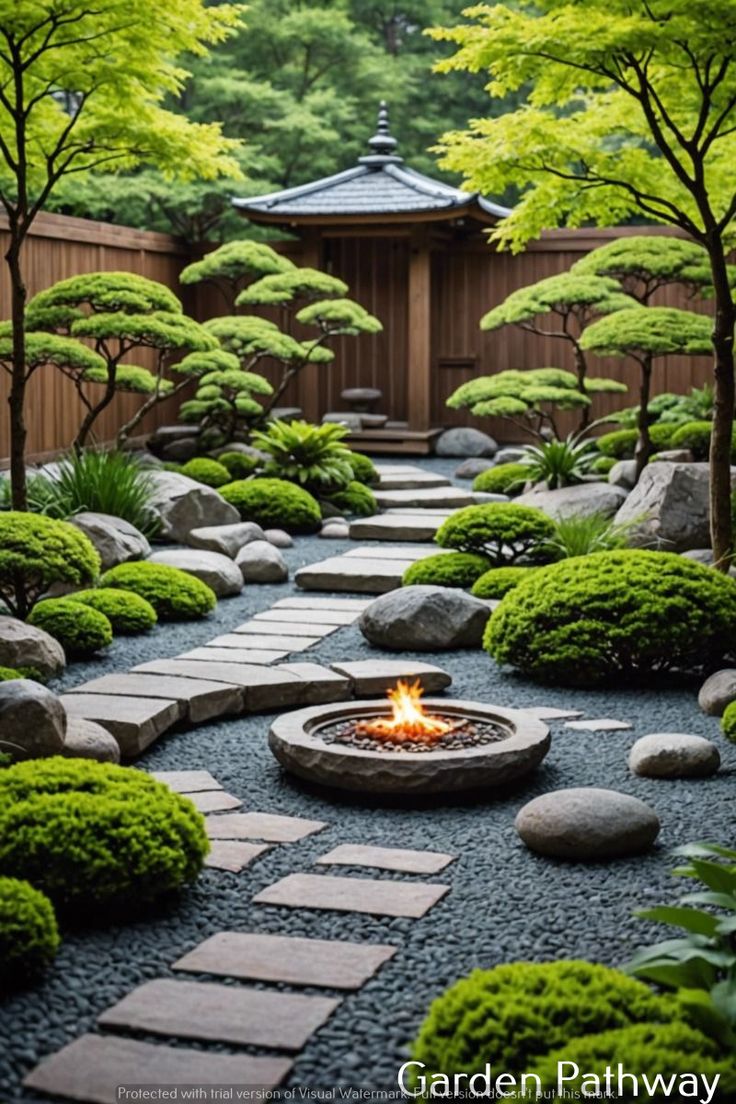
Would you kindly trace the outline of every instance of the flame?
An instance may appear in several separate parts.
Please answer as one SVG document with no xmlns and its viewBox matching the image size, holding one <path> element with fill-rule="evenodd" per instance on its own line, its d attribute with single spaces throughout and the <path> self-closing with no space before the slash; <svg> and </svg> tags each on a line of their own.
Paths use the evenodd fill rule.
<svg viewBox="0 0 736 1104">
<path fill-rule="evenodd" d="M 389 689 L 387 696 L 392 708 L 392 717 L 357 723 L 356 732 L 395 741 L 410 740 L 432 743 L 453 728 L 452 724 L 428 715 L 425 711 L 421 701 L 423 690 L 418 679 L 412 684 L 399 679 L 395 688 Z"/>
</svg>

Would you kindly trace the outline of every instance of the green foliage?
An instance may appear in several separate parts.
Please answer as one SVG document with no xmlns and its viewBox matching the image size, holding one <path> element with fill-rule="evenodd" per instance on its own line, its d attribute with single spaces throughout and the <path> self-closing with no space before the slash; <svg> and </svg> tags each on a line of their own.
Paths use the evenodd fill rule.
<svg viewBox="0 0 736 1104">
<path fill-rule="evenodd" d="M 0 666 L 0 682 L 7 681 L 11 681 L 25 677 L 23 673 L 18 669 Z"/>
<path fill-rule="evenodd" d="M 701 290 L 710 286 L 712 278 L 706 252 L 701 245 L 691 240 L 648 234 L 627 236 L 615 239 L 591 251 L 572 265 L 571 273 L 580 277 L 610 277 L 622 284 L 625 290 L 639 300 L 646 302 L 656 289 L 672 283 L 681 283 L 692 289 Z"/>
<path fill-rule="evenodd" d="M 47 632 L 57 640 L 70 657 L 85 657 L 107 647 L 112 643 L 113 632 L 110 620 L 98 609 L 75 601 L 73 594 L 69 597 L 46 599 L 36 604 L 28 617 L 28 623 Z"/>
<path fill-rule="evenodd" d="M 580 483 L 590 471 L 597 452 L 595 441 L 581 438 L 580 434 L 571 434 L 562 440 L 541 441 L 539 445 L 526 446 L 520 462 L 527 470 L 527 479 L 535 483 L 544 481 L 550 490 Z"/>
<path fill-rule="evenodd" d="M 42 474 L 30 474 L 26 479 L 27 507 L 30 512 L 43 514 L 56 518 L 56 494 L 54 481 Z M 11 487 L 10 480 L 3 478 L 0 482 L 0 510 L 11 510 Z"/>
<path fill-rule="evenodd" d="M 477 578 L 471 589 L 471 594 L 482 599 L 500 599 L 509 591 L 528 578 L 535 568 L 528 566 L 511 566 L 507 567 L 498 567 L 487 570 Z"/>
<path fill-rule="evenodd" d="M 0 874 L 23 878 L 48 895 L 57 908 L 89 918 L 103 911 L 137 909 L 167 895 L 196 880 L 209 847 L 203 817 L 190 802 L 142 771 L 87 760 L 54 758 L 20 763 L 0 772 Z"/>
<path fill-rule="evenodd" d="M 26 881 L 8 877 L 0 877 L 0 960 L 2 967 L 0 978 L 0 989 L 8 989 L 19 983 L 35 980 L 54 960 L 60 944 L 60 938 L 53 906 L 46 896 Z"/>
<path fill-rule="evenodd" d="M 671 439 L 671 447 L 679 449 L 691 449 L 695 460 L 703 461 L 708 459 L 712 426 L 712 421 L 699 421 L 697 422 L 689 422 L 683 425 L 675 427 Z M 736 459 L 736 429 L 734 429 L 732 437 L 732 460 Z"/>
<path fill-rule="evenodd" d="M 262 277 L 241 292 L 236 299 L 236 306 L 257 305 L 281 306 L 300 300 L 320 300 L 326 297 L 343 297 L 348 290 L 348 285 L 338 278 L 311 267 L 302 267 Z"/>
<path fill-rule="evenodd" d="M 228 468 L 216 460 L 203 457 L 197 457 L 186 462 L 180 469 L 182 474 L 208 486 L 217 488 L 231 481 L 232 477 Z"/>
<path fill-rule="evenodd" d="M 499 305 L 482 317 L 480 325 L 483 331 L 493 331 L 507 324 L 515 324 L 527 328 L 535 328 L 530 325 L 537 316 L 551 314 L 564 317 L 567 313 L 578 317 L 583 326 L 593 314 L 607 314 L 624 309 L 634 308 L 636 304 L 628 295 L 624 294 L 615 279 L 587 275 L 579 276 L 572 272 L 564 272 L 557 275 L 545 278 L 532 285 L 520 288 L 513 292 Z"/>
<path fill-rule="evenodd" d="M 588 515 L 562 517 L 554 520 L 555 531 L 553 536 L 546 541 L 543 550 L 550 560 L 556 560 L 589 555 L 596 552 L 611 551 L 627 547 L 632 524 L 617 523 L 604 514 L 595 513 Z"/>
<path fill-rule="evenodd" d="M 92 349 L 71 337 L 59 336 L 55 334 L 27 332 L 25 358 L 28 374 L 43 366 L 53 366 L 62 370 L 66 374 L 82 374 L 106 369 L 105 361 Z M 11 336 L 0 335 L 0 367 L 9 367 L 12 362 L 13 349 Z"/>
<path fill-rule="evenodd" d="M 675 1024 L 683 1012 L 676 1001 L 653 994 L 647 986 L 614 969 L 581 961 L 560 961 L 545 963 L 518 962 L 475 971 L 453 984 L 433 1002 L 412 1049 L 412 1059 L 423 1063 L 429 1072 L 476 1073 L 491 1054 L 499 1070 L 516 1074 L 528 1071 L 550 1053 L 569 1045 L 571 1041 L 628 1028 L 632 1024 Z"/>
<path fill-rule="evenodd" d="M 24 618 L 43 592 L 56 582 L 78 586 L 94 581 L 100 570 L 100 559 L 88 537 L 66 522 L 27 513 L 9 511 L 0 514 L 0 598 L 14 615 Z"/>
<path fill-rule="evenodd" d="M 654 357 L 673 354 L 706 355 L 712 352 L 712 318 L 689 311 L 664 307 L 650 307 L 645 310 L 639 309 L 624 310 L 600 319 L 587 328 L 581 339 L 581 347 L 603 356 L 648 355 Z"/>
<path fill-rule="evenodd" d="M 81 603 L 94 609 L 105 615 L 110 623 L 114 634 L 128 635 L 147 631 L 155 625 L 158 619 L 154 607 L 145 599 L 132 591 L 118 590 L 111 587 L 102 587 L 96 589 L 74 592 L 69 599 L 76 603 Z"/>
<path fill-rule="evenodd" d="M 243 520 L 255 522 L 265 528 L 281 528 L 292 534 L 315 532 L 319 528 L 321 517 L 320 506 L 310 493 L 295 484 L 284 480 L 271 478 L 254 478 L 256 479 L 235 481 L 219 489 L 224 499 L 237 508 Z"/>
<path fill-rule="evenodd" d="M 633 457 L 638 437 L 637 429 L 627 429 L 615 430 L 600 436 L 597 440 L 597 444 L 600 451 L 604 456 L 616 460 L 624 459 Z"/>
<path fill-rule="evenodd" d="M 115 391 L 149 396 L 158 393 L 162 396 L 171 394 L 174 388 L 172 381 L 161 378 L 144 367 L 132 365 L 118 365 L 115 372 Z M 98 367 L 85 370 L 81 377 L 81 383 L 96 383 L 104 386 L 108 384 L 109 372 L 107 367 Z"/>
<path fill-rule="evenodd" d="M 84 306 L 95 312 L 131 314 L 142 314 L 157 311 L 181 315 L 183 311 L 181 300 L 165 285 L 137 274 L 125 271 L 104 271 L 80 274 L 57 282 L 50 287 L 38 293 L 29 300 L 27 311 L 29 329 L 59 328 L 64 324 L 68 327 L 77 319 L 85 317 Z"/>
<path fill-rule="evenodd" d="M 236 480 L 246 478 L 254 472 L 258 465 L 258 460 L 253 456 L 236 451 L 221 453 L 217 459 L 220 464 L 225 467 L 229 474 L 230 480 Z"/>
<path fill-rule="evenodd" d="M 595 458 L 593 462 L 591 470 L 595 473 L 602 476 L 607 476 L 617 462 L 616 457 L 603 455 Z"/>
<path fill-rule="evenodd" d="M 452 552 L 431 555 L 415 562 L 404 572 L 401 585 L 436 585 L 469 589 L 483 573 L 488 574 L 488 561 L 484 556 L 473 553 L 461 552 Z"/>
<path fill-rule="evenodd" d="M 239 280 L 259 278 L 263 276 L 287 272 L 295 267 L 291 261 L 263 242 L 241 240 L 229 242 L 208 253 L 199 261 L 187 265 L 180 274 L 182 284 L 189 285 L 204 281 L 223 281 L 235 285 Z"/>
<path fill-rule="evenodd" d="M 344 489 L 353 478 L 352 457 L 351 450 L 342 442 L 348 430 L 342 425 L 330 423 L 314 425 L 304 421 L 288 421 L 272 420 L 265 431 L 257 431 L 252 436 L 252 445 L 270 457 L 263 469 L 265 475 L 294 482 L 314 493 Z"/>
<path fill-rule="evenodd" d="M 725 709 L 721 719 L 721 730 L 728 741 L 732 743 L 736 743 L 736 702 L 731 702 Z"/>
<path fill-rule="evenodd" d="M 56 517 L 67 518 L 84 511 L 98 512 L 123 519 L 148 536 L 155 536 L 159 526 L 158 517 L 149 505 L 153 489 L 152 475 L 139 461 L 127 453 L 85 450 L 79 453 L 70 453 L 59 466 L 58 472 L 49 489 L 51 496 L 45 512 Z"/>
<path fill-rule="evenodd" d="M 242 370 L 237 354 L 221 349 L 191 353 L 172 368 L 181 375 L 194 375 L 198 377 L 198 386 L 193 399 L 185 401 L 180 408 L 179 417 L 186 422 L 200 423 L 203 430 L 218 430 L 227 441 L 263 415 L 263 406 L 254 396 L 269 396 L 274 392 L 269 382 L 257 372 Z"/>
<path fill-rule="evenodd" d="M 328 516 L 328 509 L 333 516 L 343 514 L 367 517 L 378 513 L 379 509 L 375 496 L 371 488 L 356 480 L 352 480 L 343 488 L 320 500 L 321 505 L 328 508 L 324 511 L 324 516 Z"/>
<path fill-rule="evenodd" d="M 379 481 L 379 475 L 371 459 L 367 456 L 351 449 L 350 458 L 350 462 L 353 472 L 353 479 L 367 486 L 375 486 Z"/>
<path fill-rule="evenodd" d="M 675 554 L 627 549 L 568 559 L 538 571 L 526 585 L 507 594 L 488 622 L 483 646 L 498 662 L 511 665 L 536 678 L 566 685 L 590 685 L 646 678 L 668 670 L 699 671 L 711 669 L 730 650 L 736 625 L 736 581 Z"/>
<path fill-rule="evenodd" d="M 517 462 L 510 462 L 497 465 L 483 471 L 476 476 L 472 485 L 473 491 L 488 493 L 499 493 L 513 495 L 521 492 L 529 477 L 527 466 Z"/>
<path fill-rule="evenodd" d="M 485 557 L 495 566 L 502 566 L 533 552 L 555 532 L 553 522 L 538 509 L 514 504 L 492 503 L 483 505 L 465 507 L 455 512 L 440 526 L 435 539 L 440 546 L 478 554 Z"/>
<path fill-rule="evenodd" d="M 324 333 L 334 336 L 346 335 L 356 336 L 362 333 L 376 334 L 382 331 L 383 327 L 380 321 L 359 304 L 349 299 L 339 298 L 311 303 L 296 313 L 296 320 L 299 324 L 316 326 Z"/>
<path fill-rule="evenodd" d="M 209 586 L 193 576 L 175 567 L 146 561 L 120 564 L 105 573 L 100 580 L 100 587 L 112 587 L 135 593 L 150 603 L 161 621 L 180 621 L 197 619 L 205 616 L 215 608 L 216 596 Z"/>
</svg>

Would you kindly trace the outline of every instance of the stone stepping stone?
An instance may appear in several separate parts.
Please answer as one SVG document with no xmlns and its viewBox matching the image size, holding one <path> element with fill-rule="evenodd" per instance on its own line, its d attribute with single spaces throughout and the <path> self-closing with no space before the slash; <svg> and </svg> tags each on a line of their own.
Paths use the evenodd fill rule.
<svg viewBox="0 0 736 1104">
<path fill-rule="evenodd" d="M 351 680 L 355 697 L 384 696 L 388 689 L 394 687 L 399 679 L 410 681 L 419 680 L 426 693 L 433 693 L 443 690 L 452 683 L 452 676 L 441 667 L 421 662 L 394 660 L 364 660 L 333 664 L 332 669 Z"/>
<path fill-rule="evenodd" d="M 379 483 L 377 488 L 379 492 L 386 491 L 437 488 L 451 486 L 451 480 L 446 477 L 426 471 L 418 470 L 411 472 L 379 472 Z"/>
<path fill-rule="evenodd" d="M 258 623 L 265 622 L 289 622 L 295 624 L 303 624 L 310 627 L 310 632 L 316 621 L 319 630 L 329 628 L 332 632 L 338 627 L 352 624 L 360 614 L 354 611 L 328 610 L 320 610 L 318 619 L 315 611 L 294 609 L 288 610 L 273 608 L 255 615 L 254 621 Z"/>
<path fill-rule="evenodd" d="M 269 665 L 287 657 L 291 652 L 283 650 L 235 648 L 234 649 L 214 647 L 208 644 L 173 657 L 181 660 L 215 662 L 231 662 L 261 665 Z"/>
<path fill-rule="evenodd" d="M 247 866 L 255 859 L 270 849 L 270 844 L 260 844 L 236 840 L 223 840 L 215 839 L 210 841 L 210 850 L 205 859 L 205 866 L 228 871 L 238 873 Z"/>
<path fill-rule="evenodd" d="M 532 707 L 525 708 L 521 711 L 543 721 L 550 720 L 552 721 L 572 718 L 577 718 L 583 716 L 583 711 L 560 709 L 552 707 Z"/>
<path fill-rule="evenodd" d="M 178 702 L 180 710 L 179 719 L 185 719 L 194 725 L 226 714 L 240 714 L 245 706 L 244 696 L 235 685 L 229 686 L 200 676 L 204 674 L 195 663 L 190 667 L 176 668 L 173 661 L 154 661 L 136 668 L 130 673 L 124 673 L 105 675 L 74 688 L 74 694 L 90 694 L 134 696 L 141 698 L 168 699 Z M 151 677 L 147 672 L 152 670 L 156 677 Z M 167 668 L 162 670 L 161 665 L 167 664 Z"/>
<path fill-rule="evenodd" d="M 70 717 L 95 721 L 108 730 L 117 741 L 123 758 L 134 758 L 180 719 L 181 705 L 178 701 L 136 697 L 79 693 L 75 692 L 62 695 L 59 699 Z"/>
<path fill-rule="evenodd" d="M 174 1085 L 208 1086 L 243 1085 L 265 1092 L 274 1089 L 286 1078 L 293 1064 L 286 1058 L 246 1055 L 232 1055 L 161 1045 L 108 1035 L 86 1034 L 44 1059 L 23 1081 L 25 1088 L 92 1104 L 119 1104 L 118 1086 L 129 1085 L 170 1088 Z"/>
<path fill-rule="evenodd" d="M 413 560 L 383 560 L 354 558 L 346 557 L 333 557 L 298 568 L 294 580 L 298 587 L 309 590 L 349 591 L 374 594 L 383 594 L 400 586 L 403 573 Z"/>
<path fill-rule="evenodd" d="M 440 518 L 444 520 L 455 512 L 455 508 L 439 509 L 434 509 L 430 510 L 423 507 L 392 507 L 383 512 L 387 515 L 407 516 L 420 519 L 429 517 L 430 516 Z"/>
<path fill-rule="evenodd" d="M 357 599 L 334 597 L 305 596 L 280 599 L 271 609 L 295 609 L 320 611 L 325 610 L 352 611 L 358 616 L 370 603 L 371 599 Z"/>
<path fill-rule="evenodd" d="M 353 878 L 298 873 L 286 876 L 254 896 L 253 902 L 258 904 L 277 905 L 293 908 L 309 908 L 363 913 L 380 916 L 420 918 L 450 890 L 448 885 Z"/>
<path fill-rule="evenodd" d="M 361 866 L 400 872 L 419 874 L 434 874 L 445 868 L 454 860 L 455 856 L 448 854 L 430 851 L 390 848 L 368 845 L 345 844 L 339 846 L 315 860 L 318 865 L 338 865 Z"/>
<path fill-rule="evenodd" d="M 425 545 L 398 544 L 398 545 L 359 546 L 344 553 L 343 557 L 367 559 L 375 558 L 381 560 L 401 560 L 414 562 L 435 554 L 446 554 L 454 550 L 437 547 L 434 552 Z"/>
<path fill-rule="evenodd" d="M 285 621 L 274 621 L 267 619 L 256 620 L 252 619 L 234 628 L 231 632 L 245 636 L 285 636 L 293 638 L 302 637 L 312 639 L 315 643 L 320 639 L 331 634 L 337 630 L 338 626 L 330 625 L 307 624 L 293 620 Z"/>
<path fill-rule="evenodd" d="M 273 667 L 232 663 L 203 662 L 175 659 L 153 660 L 133 669 L 143 677 L 155 683 L 160 678 L 163 683 L 171 681 L 196 681 L 194 676 L 199 675 L 213 685 L 226 689 L 240 700 L 240 710 L 255 711 L 286 705 L 302 704 L 305 696 L 304 682 L 295 674 L 278 665 Z M 169 676 L 182 676 L 174 680 Z"/>
<path fill-rule="evenodd" d="M 450 485 L 433 488 L 401 490 L 383 490 L 379 487 L 374 492 L 377 503 L 382 508 L 402 508 L 406 507 L 427 508 L 450 508 L 454 509 L 476 504 L 477 499 L 473 491 Z"/>
<path fill-rule="evenodd" d="M 221 932 L 206 940 L 173 964 L 173 969 L 253 980 L 276 982 L 293 985 L 305 985 L 347 990 L 358 990 L 387 961 L 395 954 L 398 948 L 391 945 L 366 944 L 255 933 Z"/>
<path fill-rule="evenodd" d="M 273 1049 L 300 1050 L 340 1003 L 339 999 L 280 992 L 273 992 L 200 981 L 157 979 L 139 986 L 98 1018 L 99 1026 L 243 1045 L 265 1046 Z"/>
<path fill-rule="evenodd" d="M 325 822 L 296 817 L 256 812 L 250 812 L 206 817 L 207 834 L 211 840 L 222 839 L 230 840 L 241 839 L 255 839 L 275 843 L 290 843 L 299 841 L 326 828 Z"/>
<path fill-rule="evenodd" d="M 221 790 L 211 791 L 202 791 L 186 795 L 200 812 L 205 813 L 230 810 L 242 806 L 242 800 Z"/>
<path fill-rule="evenodd" d="M 355 519 L 350 524 L 350 538 L 354 540 L 373 540 L 419 542 L 424 541 L 429 542 L 433 541 L 437 531 L 449 514 L 438 515 L 427 511 L 422 511 L 414 515 L 404 512 L 396 514 L 384 513 L 365 518 Z"/>
<path fill-rule="evenodd" d="M 227 633 L 212 639 L 204 646 L 208 649 L 212 648 L 243 649 L 245 645 L 259 650 L 272 648 L 283 650 L 286 655 L 308 649 L 319 642 L 318 638 L 305 637 L 281 636 L 266 634 L 261 635 L 237 633 Z"/>
<path fill-rule="evenodd" d="M 176 792 L 184 794 L 191 794 L 201 791 L 221 790 L 223 788 L 210 772 L 205 770 L 180 770 L 176 771 L 150 771 L 151 776 L 157 780 L 164 783 Z"/>
<path fill-rule="evenodd" d="M 319 704 L 349 700 L 353 695 L 353 687 L 350 679 L 328 667 L 313 662 L 294 662 L 280 665 L 277 670 L 295 675 L 302 680 L 304 684 L 299 704 Z"/>
<path fill-rule="evenodd" d="M 630 730 L 633 726 L 629 723 L 614 719 L 606 718 L 599 718 L 597 719 L 568 721 L 565 725 L 565 728 L 579 731 L 589 731 L 593 732 L 606 731 Z"/>
<path fill-rule="evenodd" d="M 374 464 L 374 468 L 381 478 L 385 475 L 394 475 L 424 473 L 426 470 L 416 465 L 406 464 Z"/>
</svg>

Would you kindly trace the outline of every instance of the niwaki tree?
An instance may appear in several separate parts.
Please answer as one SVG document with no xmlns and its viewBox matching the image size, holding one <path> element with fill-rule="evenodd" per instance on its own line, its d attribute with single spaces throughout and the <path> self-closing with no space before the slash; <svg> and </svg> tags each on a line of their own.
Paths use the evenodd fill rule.
<svg viewBox="0 0 736 1104">
<path fill-rule="evenodd" d="M 727 0 L 588 0 L 574 5 L 567 0 L 519 0 L 513 5 L 479 5 L 469 10 L 466 24 L 432 31 L 435 38 L 453 43 L 457 51 L 438 66 L 443 70 L 489 73 L 488 92 L 493 99 L 528 89 L 525 104 L 497 118 L 475 118 L 466 130 L 446 134 L 441 141 L 443 167 L 461 172 L 469 186 L 484 193 L 501 193 L 511 181 L 523 189 L 519 202 L 495 232 L 496 241 L 518 250 L 548 226 L 612 225 L 637 216 L 678 227 L 707 253 L 714 299 L 713 334 L 715 401 L 710 458 L 711 531 L 716 564 L 726 570 L 732 551 L 730 452 L 736 390 L 734 375 L 734 331 L 736 308 L 727 265 L 728 244 L 736 214 L 736 6 Z"/>
<path fill-rule="evenodd" d="M 242 7 L 229 4 L 206 5 L 203 0 L 179 0 L 174 4 L 161 4 L 154 0 L 99 0 L 92 6 L 80 0 L 0 0 L 0 202 L 8 220 L 9 242 L 5 257 L 11 282 L 12 364 L 10 398 L 10 452 L 13 505 L 18 510 L 26 507 L 24 458 L 26 435 L 24 410 L 27 369 L 25 327 L 26 289 L 23 270 L 23 249 L 34 219 L 62 180 L 95 170 L 130 169 L 147 163 L 175 176 L 211 178 L 240 172 L 233 154 L 239 144 L 224 138 L 218 124 L 195 124 L 164 107 L 165 98 L 178 92 L 187 74 L 176 60 L 183 55 L 201 55 L 239 26 Z"/>
</svg>

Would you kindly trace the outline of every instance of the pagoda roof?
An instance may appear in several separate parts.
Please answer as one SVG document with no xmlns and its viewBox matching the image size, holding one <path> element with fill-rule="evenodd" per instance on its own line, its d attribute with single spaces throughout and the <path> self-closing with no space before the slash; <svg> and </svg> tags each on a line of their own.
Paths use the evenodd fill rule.
<svg viewBox="0 0 736 1104">
<path fill-rule="evenodd" d="M 370 153 L 359 158 L 355 166 L 315 181 L 284 190 L 247 198 L 233 198 L 233 205 L 245 216 L 257 222 L 281 222 L 286 223 L 388 220 L 412 222 L 458 218 L 467 215 L 485 222 L 493 222 L 510 214 L 510 209 L 493 202 L 478 194 L 464 191 L 409 168 L 396 153 L 396 140 L 390 133 L 386 104 L 381 103 L 376 134 L 369 141 Z"/>
</svg>

